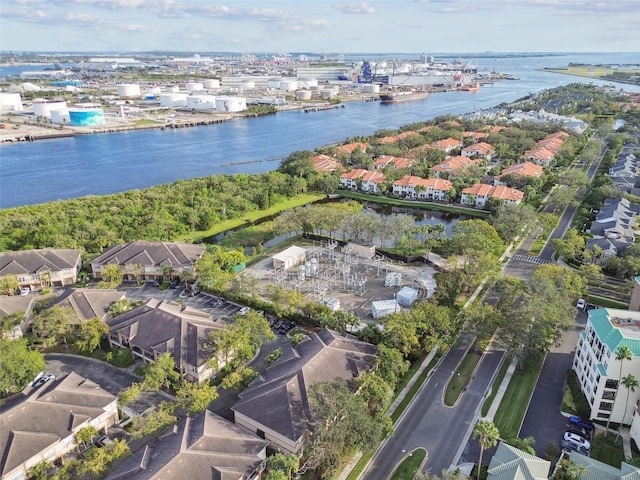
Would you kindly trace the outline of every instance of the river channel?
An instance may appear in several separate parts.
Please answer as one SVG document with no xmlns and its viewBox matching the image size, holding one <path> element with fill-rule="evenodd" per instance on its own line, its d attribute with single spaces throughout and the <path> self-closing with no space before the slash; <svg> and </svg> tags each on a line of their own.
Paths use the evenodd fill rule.
<svg viewBox="0 0 640 480">
<path fill-rule="evenodd" d="M 380 129 L 390 129 L 448 114 L 461 114 L 491 107 L 518 99 L 538 91 L 574 82 L 591 82 L 587 79 L 545 72 L 538 69 L 551 66 L 562 67 L 571 62 L 594 63 L 605 62 L 638 63 L 638 54 L 570 54 L 558 56 L 499 57 L 478 62 L 478 67 L 516 75 L 520 80 L 504 81 L 482 86 L 478 92 L 457 92 L 435 93 L 423 100 L 391 105 L 358 101 L 348 102 L 344 108 L 313 113 L 283 112 L 264 117 L 239 119 L 216 125 L 179 129 L 160 129 L 89 135 L 0 146 L 0 209 L 90 195 L 99 195 L 143 188 L 187 178 L 217 174 L 258 173 L 277 169 L 280 160 L 295 150 L 310 150 L 356 136 L 369 135 Z M 637 91 L 638 87 L 616 84 L 617 88 Z M 252 162 L 247 164 L 223 165 L 238 162 Z"/>
</svg>

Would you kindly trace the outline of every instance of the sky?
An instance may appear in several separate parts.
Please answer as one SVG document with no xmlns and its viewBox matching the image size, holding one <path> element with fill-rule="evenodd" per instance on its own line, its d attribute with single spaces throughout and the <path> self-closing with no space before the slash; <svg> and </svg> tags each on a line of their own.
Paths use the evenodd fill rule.
<svg viewBox="0 0 640 480">
<path fill-rule="evenodd" d="M 302 52 L 334 54 L 363 53 L 520 52 L 639 52 L 640 46 L 640 0 L 396 0 L 374 1 L 304 0 L 275 1 L 270 0 L 53 0 L 0 0 L 0 51 L 27 51 L 140 52 L 145 51 L 275 53 Z"/>
</svg>

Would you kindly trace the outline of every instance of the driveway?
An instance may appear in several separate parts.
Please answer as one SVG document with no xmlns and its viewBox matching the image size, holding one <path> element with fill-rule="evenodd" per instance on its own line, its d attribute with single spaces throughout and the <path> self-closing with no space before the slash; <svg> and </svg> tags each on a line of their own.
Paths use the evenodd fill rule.
<svg viewBox="0 0 640 480">
<path fill-rule="evenodd" d="M 579 312 L 576 319 L 574 328 L 563 333 L 560 345 L 552 347 L 546 358 L 520 432 L 520 438 L 531 436 L 536 440 L 535 449 L 538 455 L 543 457 L 549 442 L 561 443 L 563 434 L 566 430 L 567 418 L 560 413 L 560 409 L 567 379 L 567 371 L 571 368 L 580 332 L 584 329 L 587 317 L 587 312 Z"/>
</svg>

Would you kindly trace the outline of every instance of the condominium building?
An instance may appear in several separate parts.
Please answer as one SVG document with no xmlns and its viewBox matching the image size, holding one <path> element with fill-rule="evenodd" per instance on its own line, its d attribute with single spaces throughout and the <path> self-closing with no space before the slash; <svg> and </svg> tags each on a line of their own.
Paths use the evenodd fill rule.
<svg viewBox="0 0 640 480">
<path fill-rule="evenodd" d="M 630 374 L 640 379 L 640 312 L 636 311 L 605 308 L 590 310 L 585 330 L 580 334 L 573 365 L 573 369 L 577 374 L 582 390 L 591 408 L 590 418 L 603 421 L 610 419 L 612 422 L 630 424 L 636 404 L 640 398 L 640 390 L 629 391 L 618 380 Z M 632 359 L 620 362 L 615 358 L 621 347 L 628 347 L 632 353 Z"/>
</svg>

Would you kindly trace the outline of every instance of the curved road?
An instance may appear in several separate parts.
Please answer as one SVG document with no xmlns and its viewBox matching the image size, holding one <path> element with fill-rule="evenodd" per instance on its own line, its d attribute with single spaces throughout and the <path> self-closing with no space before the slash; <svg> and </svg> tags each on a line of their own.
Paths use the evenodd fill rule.
<svg viewBox="0 0 640 480">
<path fill-rule="evenodd" d="M 458 456 L 458 450 L 469 434 L 475 415 L 484 399 L 487 390 L 502 360 L 503 352 L 497 351 L 489 351 L 484 354 L 478 366 L 473 379 L 454 407 L 446 407 L 442 401 L 443 393 L 447 383 L 469 347 L 470 337 L 463 334 L 458 340 L 457 345 L 446 354 L 430 378 L 423 386 L 396 426 L 396 433 L 381 446 L 362 477 L 368 480 L 386 480 L 393 471 L 397 463 L 413 449 L 421 447 L 426 449 L 428 453 L 425 469 L 439 474 L 442 469 L 449 468 Z"/>
</svg>

